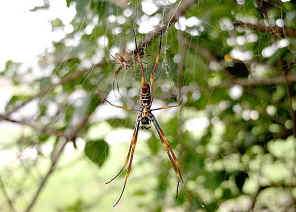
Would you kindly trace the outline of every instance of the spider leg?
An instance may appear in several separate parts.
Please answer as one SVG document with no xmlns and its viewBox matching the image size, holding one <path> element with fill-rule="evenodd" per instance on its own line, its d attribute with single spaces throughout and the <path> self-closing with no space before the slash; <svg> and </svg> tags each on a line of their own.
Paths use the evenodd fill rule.
<svg viewBox="0 0 296 212">
<path fill-rule="evenodd" d="M 136 55 L 136 60 L 138 63 L 140 67 L 141 73 L 141 87 L 143 87 L 145 82 L 144 70 L 143 65 L 141 58 L 141 54 L 140 56 L 139 51 L 137 44 L 136 37 L 136 33 L 133 27 L 134 38 L 135 40 L 135 45 L 136 49 L 135 52 L 137 52 Z"/>
<path fill-rule="evenodd" d="M 158 108 L 152 109 L 150 111 L 160 110 L 167 109 L 171 108 L 178 107 L 182 104 L 183 101 L 181 100 L 178 104 L 174 105 L 167 106 L 163 106 Z"/>
<path fill-rule="evenodd" d="M 119 93 L 119 87 L 118 82 L 119 84 L 118 75 L 119 73 L 122 68 L 122 64 L 115 72 L 114 74 L 113 85 L 112 84 L 113 88 L 114 91 L 115 87 L 115 83 L 116 81 L 116 86 Z"/>
<path fill-rule="evenodd" d="M 172 149 L 169 141 L 165 135 L 164 134 L 157 121 L 152 113 L 150 113 L 150 117 L 160 138 L 161 142 L 163 146 L 166 151 L 169 158 L 173 167 L 178 178 L 177 189 L 176 197 L 177 199 L 179 188 L 180 181 L 181 182 L 183 182 L 183 180 L 179 166 L 179 163 Z"/>
<path fill-rule="evenodd" d="M 130 144 L 129 150 L 127 155 L 126 160 L 123 167 L 120 170 L 116 175 L 106 182 L 105 183 L 105 184 L 109 184 L 110 183 L 120 175 L 127 165 L 130 157 L 131 150 L 133 145 L 133 141 L 136 136 L 137 138 L 137 133 L 138 129 L 137 129 L 139 124 L 138 122 L 140 121 L 137 121 L 136 126 L 134 130 L 134 131 L 131 143 Z"/>
<path fill-rule="evenodd" d="M 110 55 L 115 61 L 119 60 L 111 54 Z"/>
<path fill-rule="evenodd" d="M 160 40 L 159 45 L 158 54 L 155 60 L 151 73 L 150 77 L 151 93 L 151 94 L 152 99 L 151 97 L 152 101 L 154 96 L 154 91 L 153 87 L 154 83 L 154 73 L 157 68 L 159 61 L 162 45 L 162 29 L 160 32 Z"/>
<path fill-rule="evenodd" d="M 116 105 L 110 102 L 109 100 L 105 99 L 103 100 L 105 101 L 112 106 L 115 107 L 129 111 L 137 111 L 139 110 L 133 108 L 117 105 Z"/>
<path fill-rule="evenodd" d="M 141 73 L 141 87 L 145 87 L 144 86 L 145 81 L 144 70 L 141 58 L 138 54 L 137 59 L 137 61 L 140 67 Z"/>
<path fill-rule="evenodd" d="M 110 180 L 109 179 L 108 183 L 115 179 L 116 177 L 120 175 L 120 174 L 125 168 L 128 163 L 128 166 L 127 172 L 125 178 L 123 187 L 119 197 L 113 205 L 114 208 L 117 205 L 121 199 L 125 189 L 127 181 L 131 171 L 133 158 L 134 152 L 136 147 L 138 132 L 140 122 L 139 118 L 136 123 L 135 129 L 133 135 L 129 150 L 125 163 L 123 167 L 117 175 Z M 129 165 L 128 162 L 128 160 L 129 161 Z"/>
</svg>

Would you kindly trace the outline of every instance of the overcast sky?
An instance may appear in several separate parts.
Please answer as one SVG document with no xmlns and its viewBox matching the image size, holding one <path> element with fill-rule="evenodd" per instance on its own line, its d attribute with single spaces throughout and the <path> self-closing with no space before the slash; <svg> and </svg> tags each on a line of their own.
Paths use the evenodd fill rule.
<svg viewBox="0 0 296 212">
<path fill-rule="evenodd" d="M 51 0 L 49 10 L 40 10 L 35 12 L 31 12 L 30 9 L 43 4 L 43 0 L 28 0 L 24 1 L 14 0 L 9 1 L 0 1 L 0 24 L 1 28 L 0 51 L 0 69 L 1 71 L 6 61 L 10 59 L 16 62 L 21 62 L 27 64 L 36 63 L 36 56 L 42 53 L 46 48 L 50 48 L 52 40 L 59 40 L 64 34 L 60 32 L 52 32 L 50 21 L 56 18 L 60 18 L 65 24 L 69 24 L 75 14 L 75 8 L 67 8 L 65 0 Z"/>
</svg>

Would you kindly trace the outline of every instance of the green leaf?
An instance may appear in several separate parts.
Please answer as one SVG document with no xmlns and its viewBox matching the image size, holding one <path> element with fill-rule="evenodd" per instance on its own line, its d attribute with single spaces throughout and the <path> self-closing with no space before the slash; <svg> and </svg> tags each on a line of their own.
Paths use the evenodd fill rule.
<svg viewBox="0 0 296 212">
<path fill-rule="evenodd" d="M 82 199 L 78 199 L 70 205 L 68 205 L 65 209 L 66 212 L 80 212 L 84 211 L 85 204 L 83 200 Z"/>
<path fill-rule="evenodd" d="M 45 134 L 41 134 L 37 137 L 39 137 L 39 142 L 42 143 L 46 142 L 50 137 L 50 136 Z"/>
<path fill-rule="evenodd" d="M 204 184 L 204 185 L 207 189 L 214 190 L 222 184 L 222 182 L 227 181 L 229 178 L 229 173 L 225 172 L 227 171 L 221 170 L 223 171 L 217 171 L 209 172 L 207 175 L 207 180 Z"/>
<path fill-rule="evenodd" d="M 122 127 L 133 128 L 135 124 L 135 121 L 131 121 L 130 119 L 125 119 L 115 118 L 111 118 L 107 120 L 108 124 L 109 124 L 114 128 Z"/>
<path fill-rule="evenodd" d="M 7 111 L 13 108 L 18 106 L 22 103 L 31 98 L 31 96 L 25 95 L 15 95 L 11 97 L 6 106 L 5 109 Z"/>
<path fill-rule="evenodd" d="M 152 154 L 152 155 L 156 155 L 159 151 L 161 146 L 160 147 L 160 142 L 159 138 L 153 135 L 147 142 L 147 144 Z"/>
<path fill-rule="evenodd" d="M 136 190 L 133 194 L 133 195 L 138 196 L 145 196 L 147 192 L 143 189 L 140 189 Z"/>
<path fill-rule="evenodd" d="M 105 15 L 105 14 L 107 11 L 108 1 L 98 0 L 96 1 L 91 1 L 91 8 L 96 10 L 96 12 L 99 16 L 100 18 Z"/>
<path fill-rule="evenodd" d="M 39 86 L 41 91 L 42 90 L 46 88 L 51 85 L 52 81 L 51 83 L 51 78 L 49 77 L 43 77 L 38 80 L 39 82 Z"/>
<path fill-rule="evenodd" d="M 85 155 L 93 162 L 100 167 L 103 165 L 107 158 L 109 154 L 109 147 L 107 143 L 103 140 L 91 140 L 86 143 L 84 150 Z"/>
<path fill-rule="evenodd" d="M 53 29 L 54 31 L 55 29 L 63 27 L 64 25 L 61 19 L 57 18 L 51 21 L 52 30 Z"/>
<path fill-rule="evenodd" d="M 68 8 L 70 5 L 73 0 L 66 0 L 67 6 Z"/>
<path fill-rule="evenodd" d="M 76 3 L 76 8 L 77 14 L 79 17 L 83 17 L 86 15 L 87 9 L 88 4 L 89 6 L 90 0 L 77 0 Z"/>
</svg>

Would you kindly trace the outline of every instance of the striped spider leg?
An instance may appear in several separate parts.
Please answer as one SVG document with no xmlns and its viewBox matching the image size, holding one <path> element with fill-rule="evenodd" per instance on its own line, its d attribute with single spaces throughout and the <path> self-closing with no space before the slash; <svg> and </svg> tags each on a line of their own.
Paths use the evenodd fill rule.
<svg viewBox="0 0 296 212">
<path fill-rule="evenodd" d="M 127 168 L 127 172 L 125 178 L 123 187 L 119 197 L 116 201 L 113 206 L 114 207 L 118 204 L 122 197 L 127 183 L 128 178 L 130 174 L 132 166 L 133 157 L 137 141 L 139 128 L 144 129 L 149 129 L 151 126 L 151 122 L 152 122 L 159 136 L 161 142 L 168 156 L 176 174 L 178 179 L 177 188 L 177 194 L 178 196 L 179 184 L 183 181 L 178 161 L 169 141 L 160 127 L 157 120 L 152 113 L 152 111 L 157 110 L 167 109 L 180 106 L 181 102 L 175 105 L 171 106 L 165 106 L 155 109 L 151 109 L 154 94 L 153 90 L 154 80 L 154 73 L 157 68 L 159 61 L 161 49 L 162 36 L 162 32 L 161 30 L 159 48 L 150 76 L 150 85 L 145 82 L 144 70 L 143 65 L 140 54 L 136 54 L 136 61 L 140 67 L 141 75 L 141 91 L 139 97 L 139 107 L 135 109 L 133 108 L 116 105 L 112 103 L 105 99 L 106 102 L 115 107 L 130 111 L 137 111 L 138 113 L 133 135 L 132 138 L 127 156 L 124 165 L 116 175 L 105 183 L 107 184 L 111 182 L 115 179 Z M 136 48 L 135 52 L 138 52 L 138 49 L 136 39 L 136 34 L 134 30 L 135 44 Z"/>
<path fill-rule="evenodd" d="M 179 163 L 173 150 L 171 146 L 169 141 L 165 135 L 163 131 L 160 127 L 157 120 L 156 119 L 152 113 L 150 113 L 150 118 L 153 123 L 156 130 L 159 136 L 164 149 L 165 149 L 173 167 L 178 179 L 176 194 L 176 199 L 178 196 L 179 186 L 180 182 L 183 182 L 183 180 L 180 169 Z"/>
<path fill-rule="evenodd" d="M 131 171 L 133 158 L 134 153 L 137 141 L 138 133 L 140 122 L 139 115 L 137 120 L 134 131 L 130 145 L 129 149 L 124 165 L 116 175 L 108 181 L 105 183 L 108 184 L 110 183 L 119 176 L 125 169 L 128 164 L 127 172 L 125 176 L 124 185 L 121 192 L 119 197 L 115 203 L 113 205 L 114 208 L 119 202 L 122 197 L 123 194 L 126 186 L 127 181 Z"/>
</svg>

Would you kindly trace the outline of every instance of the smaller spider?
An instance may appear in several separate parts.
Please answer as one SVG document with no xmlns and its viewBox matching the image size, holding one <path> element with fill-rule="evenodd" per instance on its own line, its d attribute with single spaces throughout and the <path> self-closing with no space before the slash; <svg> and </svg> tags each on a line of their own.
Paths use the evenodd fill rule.
<svg viewBox="0 0 296 212">
<path fill-rule="evenodd" d="M 124 56 L 119 53 L 116 53 L 115 56 L 111 55 L 111 56 L 115 61 L 119 61 L 118 62 L 117 64 L 121 64 L 120 65 L 116 71 L 115 70 L 113 84 L 113 89 L 115 88 L 115 84 L 116 82 L 116 87 L 119 92 L 119 89 L 118 78 L 119 72 L 123 69 L 128 70 L 132 66 L 135 61 L 135 58 L 138 56 L 140 56 L 142 59 L 144 55 L 144 49 L 142 48 L 138 48 L 140 49 L 135 49 L 135 50 L 125 55 Z"/>
</svg>

